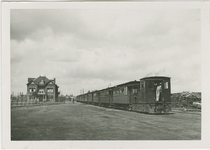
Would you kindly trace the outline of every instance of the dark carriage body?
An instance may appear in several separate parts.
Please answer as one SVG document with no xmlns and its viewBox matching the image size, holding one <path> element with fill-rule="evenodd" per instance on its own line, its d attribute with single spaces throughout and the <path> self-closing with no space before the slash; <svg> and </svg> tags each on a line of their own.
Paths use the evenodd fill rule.
<svg viewBox="0 0 210 150">
<path fill-rule="evenodd" d="M 99 93 L 98 97 L 99 95 L 99 99 L 98 102 L 99 100 L 99 105 L 102 106 L 109 106 L 109 90 L 108 89 L 104 89 L 97 92 Z"/>
<path fill-rule="evenodd" d="M 171 109 L 171 87 L 170 78 L 168 77 L 159 76 L 156 76 L 152 77 L 146 77 L 139 80 L 141 81 L 132 81 L 115 86 L 104 89 L 97 91 L 90 92 L 77 96 L 77 100 L 80 102 L 97 105 L 102 106 L 106 106 L 126 109 L 134 111 L 150 113 L 167 113 L 172 110 Z"/>
<path fill-rule="evenodd" d="M 88 92 L 87 95 L 87 102 L 88 104 L 92 104 L 93 102 L 93 93 L 92 92 Z"/>
<path fill-rule="evenodd" d="M 147 77 L 140 79 L 140 84 L 139 97 L 138 101 L 132 104 L 132 110 L 135 111 L 145 112 L 152 113 L 158 113 L 169 112 L 171 109 L 171 87 L 170 78 L 168 77 L 154 76 L 156 77 Z M 157 90 L 158 86 L 160 90 L 159 95 L 157 91 Z"/>
<path fill-rule="evenodd" d="M 98 91 L 94 91 L 93 94 L 93 103 L 91 104 L 98 105 L 99 105 L 99 99 L 100 93 Z"/>
<path fill-rule="evenodd" d="M 115 86 L 113 89 L 113 105 L 116 107 L 120 107 L 126 109 L 130 109 L 131 106 L 134 100 L 138 98 L 138 93 L 139 81 L 132 81 L 130 82 L 129 82 Z"/>
</svg>

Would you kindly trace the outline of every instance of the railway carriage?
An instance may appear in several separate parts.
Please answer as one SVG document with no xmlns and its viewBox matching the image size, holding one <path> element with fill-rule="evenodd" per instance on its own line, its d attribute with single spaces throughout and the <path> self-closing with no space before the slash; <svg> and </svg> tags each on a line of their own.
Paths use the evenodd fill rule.
<svg viewBox="0 0 210 150">
<path fill-rule="evenodd" d="M 93 105 L 99 105 L 99 95 L 98 91 L 94 91 L 93 94 Z"/>
<path fill-rule="evenodd" d="M 109 100 L 109 90 L 107 89 L 103 89 L 105 90 L 100 90 L 99 93 L 100 93 L 99 96 L 99 105 L 102 106 L 109 106 L 110 105 Z"/>
<path fill-rule="evenodd" d="M 87 92 L 84 96 L 85 98 L 84 99 L 84 103 L 87 103 L 88 101 L 88 96 Z"/>
<path fill-rule="evenodd" d="M 125 109 L 130 109 L 133 102 L 137 97 L 138 99 L 138 90 L 137 90 L 139 85 L 139 81 L 133 81 L 126 83 L 116 86 L 113 90 L 113 105 L 116 107 L 124 108 Z"/>
<path fill-rule="evenodd" d="M 82 97 L 79 95 L 76 97 L 76 101 L 79 102 L 81 102 L 80 98 Z"/>
<path fill-rule="evenodd" d="M 152 113 L 167 113 L 172 110 L 171 109 L 171 89 L 170 78 L 168 77 L 155 76 L 153 77 L 146 77 L 139 80 L 141 81 L 133 81 L 122 84 L 112 87 L 80 95 L 76 98 L 81 102 L 97 105 L 106 106 L 111 106 L 111 107 L 127 109 L 134 111 Z"/>
<path fill-rule="evenodd" d="M 140 96 L 137 102 L 133 103 L 132 106 L 132 110 L 134 111 L 147 112 L 152 113 L 156 113 L 169 112 L 171 109 L 171 97 L 170 78 L 168 77 L 163 77 L 157 76 L 159 77 L 147 77 L 140 79 Z M 159 91 L 157 91 L 158 89 L 159 87 Z"/>
<path fill-rule="evenodd" d="M 93 95 L 92 97 L 93 93 L 92 92 L 88 92 L 87 95 L 87 102 L 88 104 L 92 104 L 93 102 Z"/>
<path fill-rule="evenodd" d="M 81 100 L 84 104 L 85 100 L 85 95 L 81 95 Z"/>
<path fill-rule="evenodd" d="M 81 95 L 81 102 L 84 103 L 85 103 L 85 94 L 83 95 Z"/>
<path fill-rule="evenodd" d="M 78 102 L 82 102 L 82 96 L 84 95 L 78 95 L 76 98 L 77 103 Z"/>
<path fill-rule="evenodd" d="M 77 103 L 78 102 L 81 102 L 81 95 L 78 95 L 76 98 Z"/>
</svg>

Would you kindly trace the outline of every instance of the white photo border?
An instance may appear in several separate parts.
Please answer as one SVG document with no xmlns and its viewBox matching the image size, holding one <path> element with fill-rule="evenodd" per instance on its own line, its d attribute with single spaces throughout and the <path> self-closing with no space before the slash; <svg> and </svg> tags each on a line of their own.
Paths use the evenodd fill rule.
<svg viewBox="0 0 210 150">
<path fill-rule="evenodd" d="M 209 32 L 209 6 L 209 2 L 2 2 L 2 71 L 2 108 L 1 106 L 2 114 L 2 145 L 4 149 L 152 149 L 170 149 L 168 148 L 177 149 L 210 149 L 210 142 L 209 144 L 210 136 L 210 116 L 209 118 L 210 110 L 210 99 L 209 101 L 210 93 L 210 70 L 209 63 L 210 65 Z M 10 10 L 13 9 L 92 9 L 90 8 L 99 9 L 103 9 L 107 8 L 112 9 L 201 9 L 201 52 L 202 58 L 201 62 L 202 94 L 202 115 L 201 140 L 179 141 L 150 141 L 152 140 L 146 141 L 11 141 L 10 104 L 11 73 L 10 69 Z"/>
</svg>

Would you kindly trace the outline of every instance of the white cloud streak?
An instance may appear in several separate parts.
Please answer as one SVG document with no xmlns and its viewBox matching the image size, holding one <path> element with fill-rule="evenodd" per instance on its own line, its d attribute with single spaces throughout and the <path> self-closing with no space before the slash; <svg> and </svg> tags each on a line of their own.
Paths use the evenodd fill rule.
<svg viewBox="0 0 210 150">
<path fill-rule="evenodd" d="M 172 92 L 186 91 L 201 91 L 201 79 L 200 74 L 201 70 L 200 55 L 201 52 L 200 47 L 200 10 L 154 10 L 150 9 L 132 10 L 114 10 L 110 9 L 102 10 L 11 10 L 11 59 L 12 91 L 19 92 L 19 91 L 26 92 L 27 77 L 36 77 L 40 75 L 45 75 L 50 78 L 56 78 L 61 91 L 66 94 L 79 94 L 81 88 L 89 90 L 101 89 L 107 87 L 110 82 L 113 85 L 133 80 L 137 80 L 148 75 L 163 75 L 171 77 L 172 81 Z"/>
</svg>

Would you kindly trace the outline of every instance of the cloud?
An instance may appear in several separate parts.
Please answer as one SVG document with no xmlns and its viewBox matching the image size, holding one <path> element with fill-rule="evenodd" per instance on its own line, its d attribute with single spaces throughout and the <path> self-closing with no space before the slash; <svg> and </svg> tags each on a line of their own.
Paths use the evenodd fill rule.
<svg viewBox="0 0 210 150">
<path fill-rule="evenodd" d="M 105 87 L 110 83 L 113 85 L 134 80 L 138 80 L 143 77 L 150 75 L 162 75 L 171 77 L 173 84 L 173 91 L 192 90 L 200 90 L 200 86 L 201 80 L 199 75 L 201 66 L 200 63 L 200 10 L 159 10 L 144 9 L 138 10 L 126 10 L 122 9 L 116 10 L 72 10 L 11 10 L 11 54 L 12 90 L 17 91 L 26 91 L 27 77 L 36 77 L 42 74 L 50 78 L 56 78 L 61 91 L 68 93 L 78 94 L 79 90 L 82 88 L 93 90 Z M 196 85 L 191 88 L 190 85 Z"/>
</svg>

